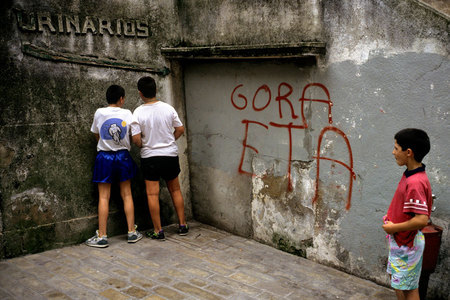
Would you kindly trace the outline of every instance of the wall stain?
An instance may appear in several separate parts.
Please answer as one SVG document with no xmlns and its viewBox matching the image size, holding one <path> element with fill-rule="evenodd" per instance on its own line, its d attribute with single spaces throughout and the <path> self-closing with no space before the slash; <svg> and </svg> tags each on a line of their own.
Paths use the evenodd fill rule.
<svg viewBox="0 0 450 300">
<path fill-rule="evenodd" d="M 297 244 L 291 242 L 289 238 L 285 237 L 278 233 L 274 233 L 272 237 L 272 243 L 280 250 L 305 258 L 307 258 L 307 253 L 306 249 L 313 246 L 313 238 L 311 238 L 304 240 Z"/>
</svg>

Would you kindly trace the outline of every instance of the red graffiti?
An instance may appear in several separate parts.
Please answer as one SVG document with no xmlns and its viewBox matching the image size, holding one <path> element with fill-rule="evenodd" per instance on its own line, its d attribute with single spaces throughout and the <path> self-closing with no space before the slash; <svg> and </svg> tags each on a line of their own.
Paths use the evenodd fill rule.
<svg viewBox="0 0 450 300">
<path fill-rule="evenodd" d="M 276 101 L 278 101 L 279 105 L 279 113 L 280 119 L 283 118 L 281 106 L 281 101 L 284 100 L 289 106 L 291 110 L 291 115 L 292 119 L 297 119 L 298 117 L 299 116 L 294 113 L 294 109 L 291 102 L 290 101 L 287 97 L 291 95 L 293 90 L 291 86 L 288 84 L 283 82 L 279 84 L 278 91 L 278 96 L 276 97 Z M 282 86 L 286 86 L 289 90 L 287 94 L 281 95 L 281 88 Z"/>
<path fill-rule="evenodd" d="M 258 88 L 254 95 L 252 105 L 254 110 L 257 111 L 262 111 L 266 108 L 267 108 L 270 103 L 271 99 L 271 92 L 268 86 L 265 84 Z M 255 100 L 257 96 L 259 91 L 260 91 L 263 90 L 268 93 L 268 99 L 267 104 L 260 108 L 257 108 L 255 104 Z"/>
<path fill-rule="evenodd" d="M 291 175 L 292 145 L 292 129 L 306 129 L 308 126 L 304 111 L 305 111 L 305 102 L 316 102 L 328 105 L 328 118 L 329 124 L 333 124 L 331 108 L 333 106 L 328 89 L 322 84 L 318 83 L 311 83 L 306 85 L 303 89 L 302 94 L 297 103 L 301 103 L 300 107 L 301 123 L 295 122 L 299 117 L 295 112 L 293 104 L 289 98 L 293 92 L 292 86 L 285 82 L 278 84 L 278 93 L 274 100 L 278 102 L 278 108 L 279 118 L 283 119 L 283 112 L 282 107 L 289 109 L 290 122 L 285 123 L 270 121 L 268 125 L 278 128 L 286 128 L 288 131 L 289 142 L 287 178 L 288 176 L 288 192 L 293 190 Z M 350 172 L 349 187 L 346 209 L 350 208 L 353 181 L 356 177 L 353 168 L 353 159 L 351 147 L 348 139 L 344 132 L 333 126 L 328 126 L 322 129 L 319 137 L 316 160 L 317 166 L 315 194 L 312 200 L 314 204 L 318 200 L 319 192 L 320 160 L 328 160 L 344 166 Z M 329 131 L 332 131 L 341 136 L 344 140 L 347 146 L 349 154 L 349 165 L 338 160 L 320 156 L 320 149 L 324 134 Z M 252 106 L 253 111 L 258 112 L 264 111 L 271 103 L 272 94 L 268 85 L 264 84 L 257 88 L 253 96 L 252 102 Z M 247 143 L 249 126 L 251 124 L 262 126 L 268 131 L 270 127 L 261 122 L 244 119 L 242 122 L 245 126 L 245 132 L 243 142 L 243 148 L 238 171 L 239 173 L 252 176 L 257 176 L 253 173 L 242 169 L 245 155 L 248 148 L 256 153 L 260 153 L 257 149 Z M 243 84 L 239 84 L 233 90 L 231 94 L 231 102 L 234 107 L 239 110 L 245 110 L 248 105 L 248 100 L 246 96 L 240 93 L 236 94 Z M 319 87 L 324 93 L 327 99 L 305 98 L 306 91 L 313 87 Z M 264 99 L 263 105 L 257 106 L 256 99 Z M 266 96 L 262 96 L 263 92 Z"/>
<path fill-rule="evenodd" d="M 326 103 L 328 104 L 328 113 L 329 123 L 332 124 L 332 117 L 331 108 L 333 104 L 331 100 L 330 99 L 330 95 L 327 88 L 323 85 L 319 83 L 310 83 L 304 87 L 302 94 L 302 96 L 299 100 L 301 103 L 301 109 L 302 121 L 306 129 L 308 127 L 306 121 L 306 119 L 304 115 L 304 102 L 307 101 L 317 102 Z M 308 88 L 313 86 L 317 86 L 323 89 L 323 90 L 327 96 L 327 100 L 319 99 L 315 99 L 305 98 L 305 93 Z"/>
<path fill-rule="evenodd" d="M 259 122 L 246 120 L 242 120 L 242 123 L 245 124 L 245 134 L 243 142 L 243 151 L 241 156 L 241 160 L 238 169 L 239 173 L 255 176 L 255 174 L 242 170 L 243 160 L 244 162 L 245 151 L 247 147 L 257 153 L 259 153 L 259 152 L 256 148 L 252 146 L 247 144 L 247 140 L 249 124 L 256 124 L 264 127 L 268 130 L 268 126 L 264 124 Z"/>
<path fill-rule="evenodd" d="M 317 152 L 316 161 L 317 167 L 316 176 L 315 195 L 312 202 L 314 203 L 317 201 L 319 192 L 320 160 L 328 160 L 339 164 L 343 166 L 348 170 L 350 174 L 349 183 L 349 190 L 347 198 L 346 210 L 350 209 L 351 203 L 351 198 L 353 183 L 353 179 L 356 179 L 356 176 L 353 170 L 353 159 L 351 147 L 348 139 L 344 132 L 343 132 L 337 128 L 332 126 L 327 127 L 323 128 L 320 134 L 318 144 Z M 343 137 L 347 146 L 349 154 L 349 160 L 350 166 L 340 161 L 333 159 L 325 157 L 320 157 L 320 152 L 322 140 L 324 135 L 328 131 L 332 131 Z"/>
<path fill-rule="evenodd" d="M 239 110 L 242 110 L 246 108 L 247 104 L 247 99 L 244 95 L 240 94 L 238 94 L 238 97 L 242 99 L 244 101 L 244 105 L 243 106 L 239 106 L 235 103 L 234 96 L 235 91 L 239 88 L 243 86 L 243 84 L 239 84 L 241 85 L 236 86 L 233 91 L 231 95 L 231 102 L 234 107 Z"/>
<path fill-rule="evenodd" d="M 288 129 L 289 139 L 289 145 L 288 164 L 288 168 L 287 172 L 288 176 L 288 191 L 292 191 L 293 189 L 291 179 L 291 169 L 292 149 L 292 128 L 297 128 L 295 129 L 304 128 L 302 127 L 296 126 L 291 123 L 290 123 L 286 125 L 270 122 L 269 124 L 272 126 L 277 127 L 281 127 L 286 128 Z"/>
</svg>

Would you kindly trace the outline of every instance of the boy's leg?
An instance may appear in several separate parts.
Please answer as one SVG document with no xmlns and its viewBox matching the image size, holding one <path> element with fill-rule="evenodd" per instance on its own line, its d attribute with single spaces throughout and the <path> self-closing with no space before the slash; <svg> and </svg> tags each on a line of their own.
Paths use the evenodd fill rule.
<svg viewBox="0 0 450 300">
<path fill-rule="evenodd" d="M 186 224 L 184 208 L 184 201 L 182 195 L 178 177 L 174 178 L 174 179 L 166 181 L 175 209 L 178 216 L 179 222 L 180 225 L 184 225 Z"/>
<path fill-rule="evenodd" d="M 398 300 L 420 300 L 419 290 L 418 289 L 410 290 L 399 290 L 395 289 L 396 295 Z"/>
<path fill-rule="evenodd" d="M 405 296 L 402 290 L 400 290 L 394 289 L 396 294 L 397 299 L 400 300 L 405 300 Z"/>
<path fill-rule="evenodd" d="M 409 300 L 420 300 L 419 292 L 418 289 L 413 289 L 415 290 L 407 290 L 403 291 L 404 298 L 402 299 Z"/>
<path fill-rule="evenodd" d="M 148 203 L 150 213 L 154 229 L 154 232 L 158 233 L 162 228 L 161 225 L 160 215 L 159 196 L 159 181 L 153 181 L 145 180 Z"/>
<path fill-rule="evenodd" d="M 135 230 L 134 225 L 135 223 L 134 206 L 131 189 L 131 180 L 128 180 L 120 182 L 120 192 L 124 205 L 124 210 L 126 217 L 128 229 L 129 233 L 130 232 Z"/>
<path fill-rule="evenodd" d="M 388 267 L 388 273 L 391 273 L 391 285 L 395 290 L 397 299 L 402 300 L 420 300 L 419 290 L 418 289 L 422 265 L 423 253 L 425 245 L 425 239 L 422 232 L 419 230 L 414 239 L 414 247 L 410 248 L 403 246 L 399 247 L 393 238 L 390 241 L 390 249 Z"/>
<path fill-rule="evenodd" d="M 111 185 L 110 183 L 98 183 L 99 200 L 98 207 L 98 218 L 99 228 L 98 233 L 100 237 L 107 235 L 107 222 L 109 210 L 109 204 Z"/>
</svg>

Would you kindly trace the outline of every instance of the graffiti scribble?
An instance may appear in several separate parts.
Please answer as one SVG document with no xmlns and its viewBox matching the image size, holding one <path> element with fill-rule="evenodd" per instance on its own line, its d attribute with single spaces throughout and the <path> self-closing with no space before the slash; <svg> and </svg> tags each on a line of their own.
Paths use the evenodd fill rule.
<svg viewBox="0 0 450 300">
<path fill-rule="evenodd" d="M 292 129 L 306 129 L 308 126 L 304 111 L 305 102 L 312 102 L 323 103 L 328 106 L 328 120 L 329 124 L 333 124 L 332 113 L 331 109 L 333 105 L 328 89 L 323 84 L 317 83 L 309 83 L 303 89 L 301 97 L 297 101 L 301 103 L 300 107 L 301 123 L 295 122 L 299 117 L 295 112 L 293 104 L 289 99 L 292 94 L 293 90 L 292 86 L 285 82 L 278 84 L 278 92 L 275 99 L 278 103 L 278 108 L 279 118 L 282 119 L 283 115 L 282 107 L 288 107 L 291 121 L 286 123 L 282 123 L 273 121 L 269 121 L 268 125 L 278 128 L 287 128 L 289 140 L 288 163 L 287 175 L 288 179 L 288 192 L 293 190 L 291 175 L 292 145 Z M 315 192 L 312 201 L 314 204 L 319 196 L 320 166 L 320 160 L 328 160 L 343 166 L 349 171 L 349 189 L 347 199 L 346 210 L 350 209 L 353 181 L 357 178 L 353 169 L 353 158 L 350 143 L 344 132 L 333 126 L 326 126 L 321 131 L 318 141 L 317 156 L 315 156 L 317 167 L 316 175 Z M 323 138 L 328 131 L 332 131 L 343 138 L 346 144 L 349 155 L 349 163 L 347 164 L 338 160 L 320 156 L 320 150 Z M 260 112 L 266 109 L 269 105 L 272 99 L 272 94 L 268 84 L 262 84 L 255 92 L 252 101 L 252 109 L 256 112 Z M 247 148 L 253 151 L 258 154 L 259 150 L 247 143 L 249 127 L 251 124 L 264 127 L 267 131 L 270 127 L 263 123 L 257 121 L 244 119 L 242 122 L 245 127 L 242 153 L 238 169 L 238 172 L 245 175 L 256 176 L 254 173 L 243 170 L 243 163 Z M 245 85 L 239 84 L 233 90 L 231 94 L 231 104 L 238 110 L 245 110 L 248 105 L 248 100 L 246 96 L 240 93 L 235 95 L 238 90 Z M 304 96 L 309 88 L 318 87 L 325 93 L 327 99 L 308 98 Z M 255 106 L 257 95 L 264 92 L 267 96 L 267 102 L 261 106 Z"/>
</svg>

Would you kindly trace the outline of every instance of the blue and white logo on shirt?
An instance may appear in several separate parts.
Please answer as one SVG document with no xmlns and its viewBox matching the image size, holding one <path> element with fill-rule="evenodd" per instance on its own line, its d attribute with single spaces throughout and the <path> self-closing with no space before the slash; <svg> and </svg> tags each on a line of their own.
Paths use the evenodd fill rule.
<svg viewBox="0 0 450 300">
<path fill-rule="evenodd" d="M 100 129 L 100 135 L 102 139 L 107 140 L 113 140 L 116 144 L 120 144 L 120 140 L 122 140 L 125 136 L 127 132 L 127 128 L 126 127 L 127 123 L 121 119 L 116 118 L 112 118 L 105 121 L 102 125 Z"/>
</svg>

